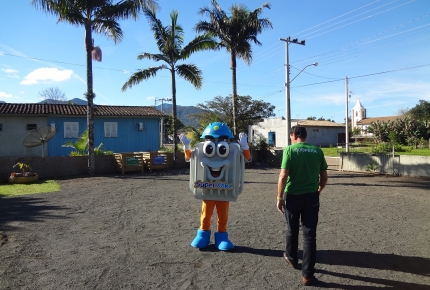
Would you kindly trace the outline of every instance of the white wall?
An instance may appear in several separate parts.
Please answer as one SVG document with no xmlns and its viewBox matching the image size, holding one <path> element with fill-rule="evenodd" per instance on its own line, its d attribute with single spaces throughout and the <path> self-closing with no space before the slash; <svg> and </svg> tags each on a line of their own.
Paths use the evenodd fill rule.
<svg viewBox="0 0 430 290">
<path fill-rule="evenodd" d="M 259 122 L 258 124 L 250 126 L 248 134 L 250 144 L 253 136 L 255 141 L 256 135 L 261 134 L 265 137 L 268 142 L 268 132 L 275 132 L 276 140 L 275 147 L 282 147 L 282 148 L 286 147 L 286 121 L 281 118 L 274 118 L 270 119 L 264 119 L 263 122 Z"/>
<path fill-rule="evenodd" d="M 42 127 L 47 126 L 47 117 L 10 117 L 0 116 L 0 124 L 2 124 L 3 129 L 0 133 L 0 157 L 8 157 L 12 158 L 27 157 L 35 157 L 42 156 L 42 146 L 32 148 L 28 148 L 23 145 L 24 138 L 32 131 L 26 131 L 26 124 L 37 124 L 38 128 Z M 43 155 L 47 157 L 48 151 L 47 146 L 45 143 Z"/>
<path fill-rule="evenodd" d="M 264 138 L 268 139 L 268 132 L 275 132 L 276 138 L 275 147 L 284 148 L 287 146 L 286 131 L 286 120 L 282 120 L 281 118 L 274 118 L 272 119 L 264 119 L 263 122 L 259 122 L 258 124 L 250 126 L 248 134 L 250 143 L 252 141 L 251 137 L 254 136 L 254 141 L 257 134 L 262 134 Z M 338 133 L 345 133 L 345 127 L 340 127 L 305 126 L 308 136 L 306 142 L 318 146 L 327 146 L 331 145 L 336 146 L 338 139 Z M 297 121 L 292 121 L 291 126 L 297 125 Z"/>
</svg>

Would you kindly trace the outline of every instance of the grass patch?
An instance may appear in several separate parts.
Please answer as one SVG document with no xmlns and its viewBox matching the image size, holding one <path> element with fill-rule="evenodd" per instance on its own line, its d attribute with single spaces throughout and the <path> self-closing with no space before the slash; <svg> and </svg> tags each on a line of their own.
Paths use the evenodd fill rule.
<svg viewBox="0 0 430 290">
<path fill-rule="evenodd" d="M 406 155 L 425 156 L 430 156 L 430 149 L 409 149 L 409 148 L 403 152 L 395 152 L 396 155 Z M 321 148 L 324 153 L 325 156 L 332 157 L 338 157 L 340 152 L 345 152 L 345 148 L 340 148 L 333 147 L 329 148 Z M 352 153 L 354 152 L 365 153 L 372 153 L 372 147 L 355 147 L 351 146 L 348 151 Z M 386 152 L 386 154 L 390 154 L 393 152 Z"/>
<path fill-rule="evenodd" d="M 0 184 L 0 197 L 11 196 L 15 196 L 33 194 L 43 193 L 50 192 L 55 192 L 60 191 L 61 187 L 56 181 L 52 180 L 38 180 L 40 181 L 28 184 Z"/>
</svg>

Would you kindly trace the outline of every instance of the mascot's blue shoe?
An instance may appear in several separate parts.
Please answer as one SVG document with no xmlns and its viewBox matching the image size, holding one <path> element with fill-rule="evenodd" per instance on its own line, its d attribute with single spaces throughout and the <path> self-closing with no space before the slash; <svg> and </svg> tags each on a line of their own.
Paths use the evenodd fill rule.
<svg viewBox="0 0 430 290">
<path fill-rule="evenodd" d="M 192 240 L 191 246 L 197 248 L 204 248 L 208 246 L 210 242 L 211 231 L 209 230 L 204 230 L 198 229 L 197 234 L 193 241 Z"/>
<path fill-rule="evenodd" d="M 224 251 L 233 249 L 234 247 L 233 243 L 228 239 L 228 233 L 226 232 L 215 232 L 215 246 L 220 250 Z"/>
</svg>

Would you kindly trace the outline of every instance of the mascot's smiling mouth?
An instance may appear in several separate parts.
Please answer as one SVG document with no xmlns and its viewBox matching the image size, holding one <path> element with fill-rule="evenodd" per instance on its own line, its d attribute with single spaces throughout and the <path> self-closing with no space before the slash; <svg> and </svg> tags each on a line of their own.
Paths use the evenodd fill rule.
<svg viewBox="0 0 430 290">
<path fill-rule="evenodd" d="M 219 177 L 223 167 L 213 168 L 208 166 L 209 169 L 212 176 L 216 178 Z"/>
</svg>

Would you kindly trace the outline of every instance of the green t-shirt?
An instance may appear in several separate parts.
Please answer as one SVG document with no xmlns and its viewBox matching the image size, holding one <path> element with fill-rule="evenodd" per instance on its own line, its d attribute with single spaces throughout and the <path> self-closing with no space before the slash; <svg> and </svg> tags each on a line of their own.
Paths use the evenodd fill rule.
<svg viewBox="0 0 430 290">
<path fill-rule="evenodd" d="M 319 182 L 319 172 L 327 170 L 328 167 L 322 151 L 320 148 L 307 143 L 297 143 L 284 148 L 281 169 L 288 169 L 289 173 L 284 192 L 288 194 L 297 195 L 311 192 L 315 192 L 318 190 Z"/>
</svg>

